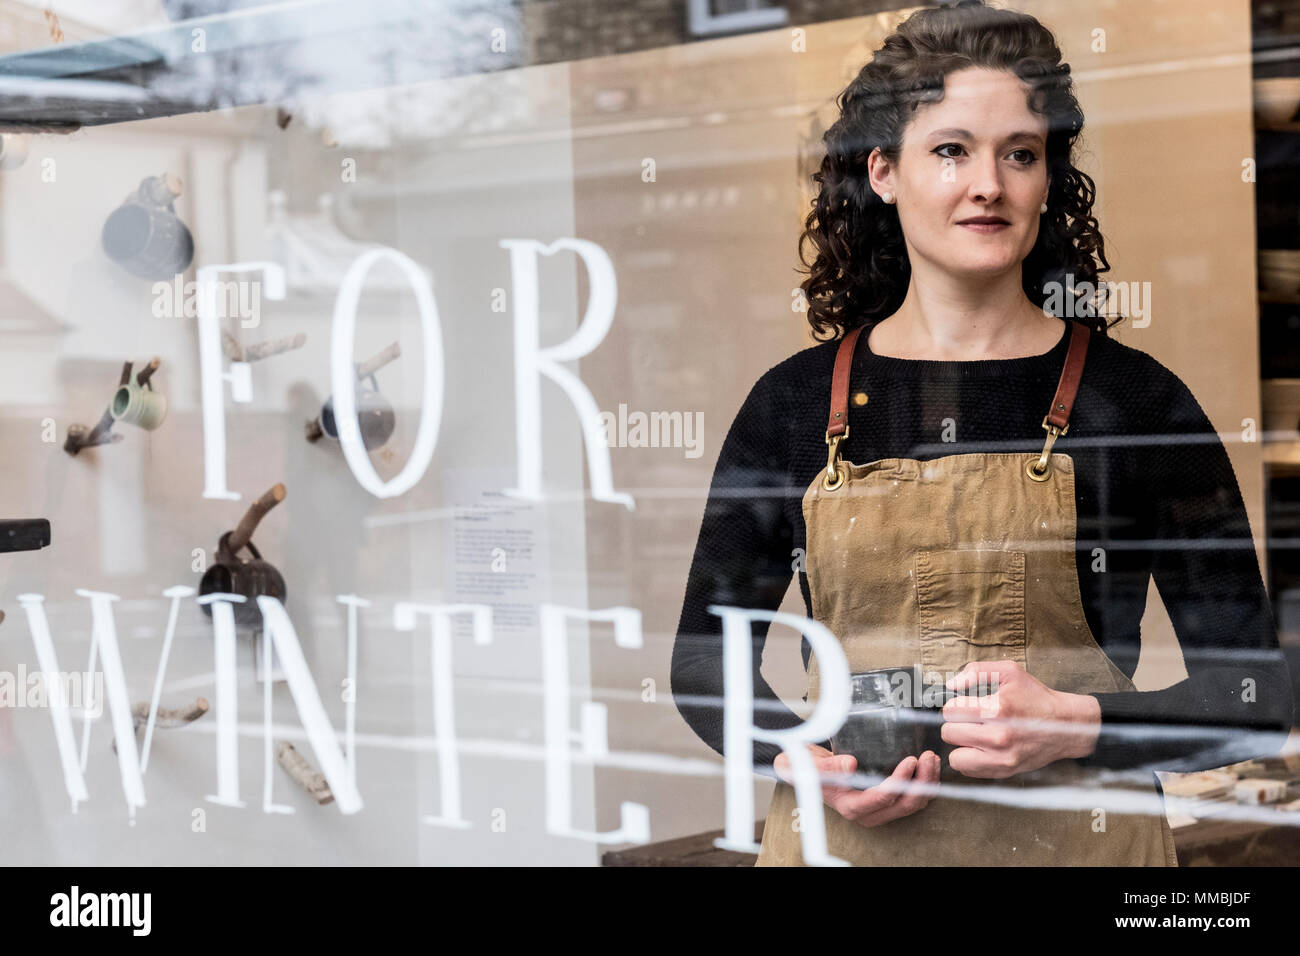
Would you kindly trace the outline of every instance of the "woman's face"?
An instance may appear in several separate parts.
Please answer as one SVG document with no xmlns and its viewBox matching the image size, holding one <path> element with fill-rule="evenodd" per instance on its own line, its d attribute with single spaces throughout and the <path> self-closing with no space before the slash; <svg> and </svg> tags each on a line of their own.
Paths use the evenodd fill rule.
<svg viewBox="0 0 1300 956">
<path fill-rule="evenodd" d="M 1028 109 L 1028 86 L 1013 73 L 972 66 L 946 75 L 943 101 L 921 105 L 904 131 L 899 163 L 892 167 L 877 149 L 870 158 L 871 184 L 878 194 L 892 191 L 914 271 L 920 259 L 943 271 L 968 275 L 990 275 L 1019 268 L 1037 239 L 1042 204 L 1047 198 L 1046 139 L 1048 120 Z M 967 221 L 984 217 L 1000 218 L 1004 225 L 979 225 Z"/>
</svg>

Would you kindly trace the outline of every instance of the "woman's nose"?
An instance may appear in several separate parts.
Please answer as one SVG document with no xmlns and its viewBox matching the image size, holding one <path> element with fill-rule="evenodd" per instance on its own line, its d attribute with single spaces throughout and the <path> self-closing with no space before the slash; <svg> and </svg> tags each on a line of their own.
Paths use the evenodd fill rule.
<svg viewBox="0 0 1300 956">
<path fill-rule="evenodd" d="M 970 195 L 972 199 L 981 199 L 987 202 L 993 202 L 1001 196 L 1002 188 L 996 157 L 980 161 L 974 168 L 973 177 L 970 187 Z"/>
</svg>

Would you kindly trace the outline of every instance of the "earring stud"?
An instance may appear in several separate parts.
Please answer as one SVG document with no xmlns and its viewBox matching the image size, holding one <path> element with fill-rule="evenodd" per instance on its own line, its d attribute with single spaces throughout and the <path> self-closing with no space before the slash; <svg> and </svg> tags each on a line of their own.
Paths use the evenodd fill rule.
<svg viewBox="0 0 1300 956">
<path fill-rule="evenodd" d="M 1045 202 L 1040 205 L 1040 213 L 1045 214 L 1048 210 L 1048 206 L 1046 202 Z"/>
<path fill-rule="evenodd" d="M 887 191 L 881 197 L 883 201 L 887 204 L 893 204 L 895 201 L 895 197 L 893 193 Z"/>
</svg>

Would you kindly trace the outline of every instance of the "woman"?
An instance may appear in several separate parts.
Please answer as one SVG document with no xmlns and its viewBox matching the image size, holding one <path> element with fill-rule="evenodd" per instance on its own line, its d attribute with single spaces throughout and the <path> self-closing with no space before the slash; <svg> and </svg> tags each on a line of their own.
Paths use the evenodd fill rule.
<svg viewBox="0 0 1300 956">
<path fill-rule="evenodd" d="M 681 713 L 703 740 L 722 753 L 722 653 L 716 604 L 775 610 L 796 570 L 808 613 L 839 637 L 852 672 L 903 666 L 961 693 L 942 708 L 941 745 L 900 762 L 887 780 L 861 790 L 851 785 L 854 758 L 811 747 L 823 784 L 828 850 L 853 864 L 1178 865 L 1152 769 L 1188 772 L 1277 751 L 1292 722 L 1292 694 L 1235 473 L 1211 423 L 1182 381 L 1149 355 L 1108 338 L 1106 319 L 1074 290 L 1109 269 L 1093 208 L 1094 182 L 1071 163 L 1083 119 L 1053 35 L 1032 17 L 968 0 L 953 8 L 921 10 L 902 23 L 838 99 L 842 115 L 826 134 L 819 192 L 800 243 L 811 326 L 824 343 L 792 355 L 759 378 L 733 423 L 721 451 L 690 572 L 672 663 L 673 692 Z M 1189 677 L 1163 690 L 1137 692 L 1133 683 L 1148 585 L 1152 575 L 1173 621 Z M 758 744 L 754 767 L 779 779 L 765 827 L 759 866 L 802 863 L 789 759 L 772 745 Z M 754 654 L 755 724 L 773 730 L 801 723 L 763 680 Z M 817 698 L 817 664 L 804 641 L 810 702 Z"/>
</svg>

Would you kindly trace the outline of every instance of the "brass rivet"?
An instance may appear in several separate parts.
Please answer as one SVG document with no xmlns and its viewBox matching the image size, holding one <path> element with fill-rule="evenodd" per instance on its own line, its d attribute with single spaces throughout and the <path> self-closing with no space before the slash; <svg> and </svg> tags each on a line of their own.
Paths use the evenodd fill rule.
<svg viewBox="0 0 1300 956">
<path fill-rule="evenodd" d="M 838 419 L 842 417 L 842 413 L 837 411 L 834 415 L 834 417 Z"/>
<path fill-rule="evenodd" d="M 855 405 L 861 406 L 866 404 L 868 400 L 868 395 L 864 392 L 858 392 L 853 397 L 853 401 Z"/>
</svg>

